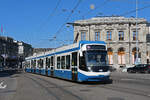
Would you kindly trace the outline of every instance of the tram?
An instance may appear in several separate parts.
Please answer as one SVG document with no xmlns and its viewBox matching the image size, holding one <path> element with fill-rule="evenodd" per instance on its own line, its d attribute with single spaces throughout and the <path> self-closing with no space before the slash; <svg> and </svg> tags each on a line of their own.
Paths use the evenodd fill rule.
<svg viewBox="0 0 150 100">
<path fill-rule="evenodd" d="M 47 52 L 39 53 L 41 54 L 36 54 L 32 56 L 25 58 L 25 60 L 22 65 L 26 72 L 30 72 L 33 73 L 47 76 L 56 77 L 64 79 L 69 80 L 80 82 L 89 81 L 105 81 L 109 80 L 110 73 L 107 58 L 107 50 L 106 43 L 103 41 L 80 41 L 79 43 L 75 43 L 70 45 L 57 48 Z"/>
</svg>

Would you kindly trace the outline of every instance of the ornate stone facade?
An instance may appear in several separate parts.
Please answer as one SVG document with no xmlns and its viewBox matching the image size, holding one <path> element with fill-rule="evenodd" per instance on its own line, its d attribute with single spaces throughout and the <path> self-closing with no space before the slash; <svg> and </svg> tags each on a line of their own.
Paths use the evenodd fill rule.
<svg viewBox="0 0 150 100">
<path fill-rule="evenodd" d="M 136 18 L 115 17 L 97 17 L 91 19 L 75 21 L 73 24 L 74 28 L 74 42 L 79 42 L 80 40 L 99 41 L 105 41 L 107 44 L 108 52 L 108 56 L 109 64 L 110 64 L 117 68 L 121 68 L 123 66 L 128 65 L 126 64 L 131 65 L 135 64 L 135 60 L 137 53 L 136 51 L 138 51 L 138 57 L 140 62 L 144 64 L 149 63 L 150 47 L 148 42 L 147 42 L 149 38 L 146 38 L 147 34 L 149 34 L 149 26 L 147 21 L 145 20 L 147 19 L 139 18 L 136 20 Z M 136 27 L 136 23 L 137 21 L 137 29 Z"/>
</svg>

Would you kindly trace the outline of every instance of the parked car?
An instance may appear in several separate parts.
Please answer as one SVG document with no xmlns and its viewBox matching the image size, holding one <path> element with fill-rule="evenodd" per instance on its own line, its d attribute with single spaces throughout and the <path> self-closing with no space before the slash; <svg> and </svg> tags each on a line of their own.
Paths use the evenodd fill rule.
<svg viewBox="0 0 150 100">
<path fill-rule="evenodd" d="M 146 73 L 150 73 L 150 64 L 147 64 L 147 66 L 145 72 Z"/>
<path fill-rule="evenodd" d="M 122 68 L 122 72 L 127 72 L 127 69 L 135 66 L 133 65 L 128 64 Z"/>
<path fill-rule="evenodd" d="M 132 73 L 138 73 L 136 72 L 141 73 L 150 73 L 150 65 L 148 64 L 140 64 L 136 65 L 133 67 L 127 69 L 127 72 Z"/>
<path fill-rule="evenodd" d="M 0 71 L 3 71 L 4 70 L 3 67 L 0 66 Z"/>
</svg>

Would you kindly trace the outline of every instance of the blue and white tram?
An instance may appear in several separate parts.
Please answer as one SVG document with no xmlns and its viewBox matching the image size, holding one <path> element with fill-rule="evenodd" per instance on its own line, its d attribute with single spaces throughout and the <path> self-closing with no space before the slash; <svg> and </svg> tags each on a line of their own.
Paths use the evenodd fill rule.
<svg viewBox="0 0 150 100">
<path fill-rule="evenodd" d="M 102 41 L 79 41 L 81 42 L 77 43 L 71 45 L 65 46 L 55 49 L 51 50 L 51 51 L 39 54 L 34 55 L 30 57 L 26 58 L 25 62 L 23 62 L 24 67 L 26 72 L 30 72 L 43 75 L 61 78 L 65 79 L 70 80 L 81 82 L 86 81 L 102 81 L 109 80 L 110 73 L 108 64 L 107 59 L 107 50 L 106 43 Z"/>
</svg>

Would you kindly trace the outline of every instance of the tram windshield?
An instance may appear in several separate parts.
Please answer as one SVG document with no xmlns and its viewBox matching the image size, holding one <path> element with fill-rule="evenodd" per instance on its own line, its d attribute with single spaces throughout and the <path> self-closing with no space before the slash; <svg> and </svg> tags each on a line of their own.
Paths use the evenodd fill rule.
<svg viewBox="0 0 150 100">
<path fill-rule="evenodd" d="M 101 66 L 106 65 L 107 57 L 107 52 L 105 51 L 93 51 L 95 52 L 91 51 L 87 51 L 85 56 L 86 56 L 87 67 L 88 65 L 89 67 L 92 66 Z"/>
<path fill-rule="evenodd" d="M 82 59 L 82 61 L 80 61 L 83 65 L 81 66 L 85 65 L 84 66 L 84 67 L 85 68 L 81 67 L 81 70 L 89 71 L 96 72 L 103 72 L 108 71 L 109 67 L 107 61 L 107 51 L 93 50 L 88 51 L 84 52 L 84 56 L 80 59 Z M 84 63 L 83 62 L 84 60 Z"/>
</svg>

